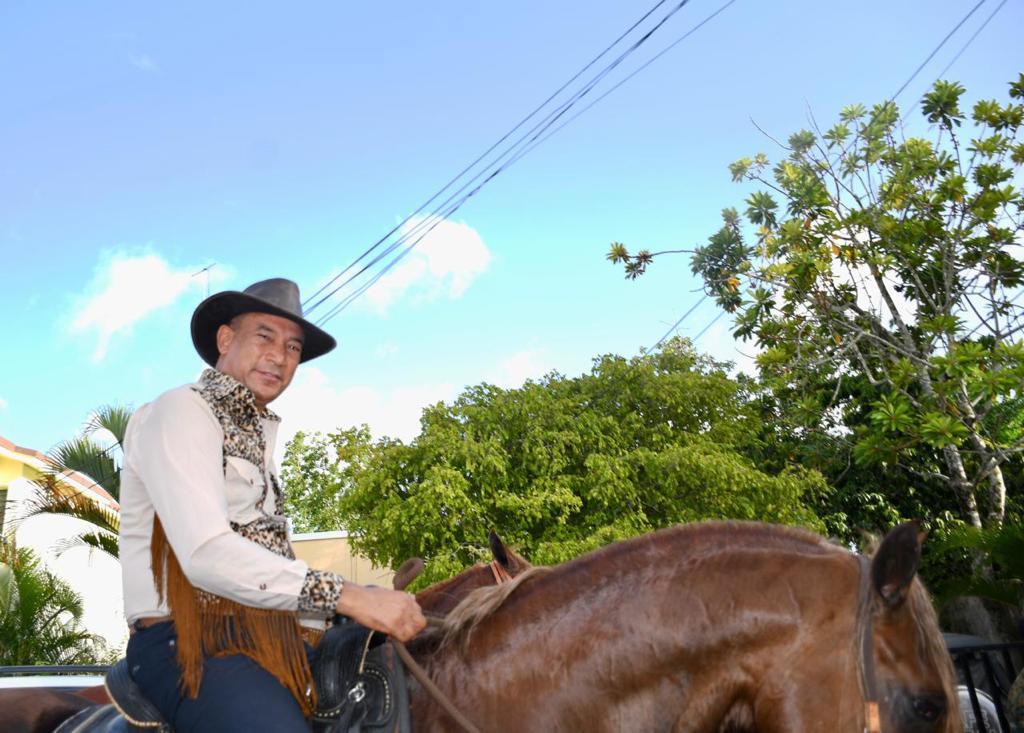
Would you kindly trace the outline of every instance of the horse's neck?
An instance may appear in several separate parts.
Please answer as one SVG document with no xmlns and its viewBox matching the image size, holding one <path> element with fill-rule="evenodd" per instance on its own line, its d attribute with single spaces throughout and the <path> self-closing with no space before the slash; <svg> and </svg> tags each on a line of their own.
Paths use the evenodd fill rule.
<svg viewBox="0 0 1024 733">
<path fill-rule="evenodd" d="M 819 619 L 810 595 L 836 593 L 844 595 L 849 582 L 833 554 L 813 559 L 772 551 L 749 550 L 688 555 L 638 565 L 620 554 L 557 571 L 522 588 L 496 614 L 481 621 L 467 644 L 443 649 L 430 665 L 440 684 L 470 708 L 492 720 L 502 707 L 527 698 L 540 709 L 522 711 L 543 724 L 546 708 L 572 711 L 574 705 L 585 706 L 580 715 L 620 703 L 642 718 L 679 714 L 680 696 L 720 720 L 757 680 L 735 672 L 745 668 L 770 670 L 800 635 L 802 624 L 840 623 L 835 633 L 852 638 L 852 620 L 827 619 L 827 603 Z M 622 713 L 622 707 L 603 711 L 609 720 Z M 638 712 L 636 700 L 647 700 Z"/>
<path fill-rule="evenodd" d="M 424 589 L 417 594 L 417 601 L 425 613 L 436 615 L 445 615 L 472 590 L 479 587 L 483 587 L 492 576 L 485 566 L 476 566 L 455 577 Z"/>
</svg>

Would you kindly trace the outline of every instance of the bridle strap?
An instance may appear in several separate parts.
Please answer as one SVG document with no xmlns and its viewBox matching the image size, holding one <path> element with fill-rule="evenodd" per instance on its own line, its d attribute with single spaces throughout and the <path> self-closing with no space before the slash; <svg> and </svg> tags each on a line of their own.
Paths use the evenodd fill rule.
<svg viewBox="0 0 1024 733">
<path fill-rule="evenodd" d="M 512 577 L 508 572 L 504 566 L 495 559 L 490 562 L 490 567 L 496 583 L 498 585 L 511 581 Z"/>
<path fill-rule="evenodd" d="M 863 555 L 858 555 L 860 578 L 858 600 L 858 615 L 861 644 L 859 666 L 864 699 L 865 733 L 881 733 L 878 688 L 874 655 L 871 580 L 871 559 Z"/>
</svg>

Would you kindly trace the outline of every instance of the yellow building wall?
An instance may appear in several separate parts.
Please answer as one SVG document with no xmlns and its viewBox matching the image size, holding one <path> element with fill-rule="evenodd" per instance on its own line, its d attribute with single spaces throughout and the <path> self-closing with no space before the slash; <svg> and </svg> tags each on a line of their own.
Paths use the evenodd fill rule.
<svg viewBox="0 0 1024 733">
<path fill-rule="evenodd" d="M 394 571 L 387 569 L 377 568 L 367 559 L 352 552 L 348 539 L 337 532 L 293 535 L 292 542 L 297 557 L 308 563 L 314 569 L 328 570 L 340 574 L 345 578 L 361 585 L 374 585 L 391 588 Z"/>
<path fill-rule="evenodd" d="M 2 535 L 6 524 L 7 504 L 7 492 L 10 483 L 18 479 L 35 479 L 39 477 L 39 472 L 24 462 L 8 456 L 0 454 L 0 535 Z"/>
<path fill-rule="evenodd" d="M 39 477 L 39 472 L 22 461 L 2 455 L 0 455 L 0 489 L 4 489 L 13 481 L 19 478 L 35 479 Z"/>
</svg>

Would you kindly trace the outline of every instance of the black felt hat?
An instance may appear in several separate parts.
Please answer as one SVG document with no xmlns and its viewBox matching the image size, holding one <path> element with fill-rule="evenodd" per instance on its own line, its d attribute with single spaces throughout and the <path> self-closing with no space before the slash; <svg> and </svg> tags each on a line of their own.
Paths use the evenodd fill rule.
<svg viewBox="0 0 1024 733">
<path fill-rule="evenodd" d="M 215 366 L 219 356 L 216 340 L 217 330 L 236 316 L 248 312 L 259 312 L 287 318 L 300 326 L 304 332 L 305 336 L 300 362 L 305 362 L 328 353 L 336 346 L 335 338 L 303 318 L 299 287 L 294 282 L 281 278 L 274 278 L 255 283 L 242 291 L 224 291 L 208 297 L 196 308 L 191 321 L 192 340 L 197 351 L 204 361 L 211 366 Z"/>
</svg>

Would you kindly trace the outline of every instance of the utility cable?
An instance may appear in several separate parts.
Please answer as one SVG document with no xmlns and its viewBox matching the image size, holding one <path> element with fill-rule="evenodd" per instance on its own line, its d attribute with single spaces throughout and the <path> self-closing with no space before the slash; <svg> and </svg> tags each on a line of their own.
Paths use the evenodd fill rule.
<svg viewBox="0 0 1024 733">
<path fill-rule="evenodd" d="M 443 214 L 438 213 L 461 193 L 487 172 L 489 168 L 508 155 L 520 145 L 532 143 L 627 57 L 644 43 L 674 15 L 691 1 L 681 0 L 675 7 L 617 58 L 605 67 L 579 90 L 524 134 L 487 166 L 480 171 L 449 197 L 429 215 L 415 225 L 412 230 L 403 234 L 398 241 L 389 245 L 381 255 L 318 300 L 309 310 L 313 310 L 334 295 L 385 256 L 400 246 L 436 217 L 447 218 L 486 184 L 522 156 L 516 157 L 500 166 L 489 174 L 485 180 L 460 199 L 455 206 L 451 207 Z M 430 225 L 430 229 L 436 227 L 439 221 Z M 333 309 L 331 316 L 339 310 Z M 403 225 L 399 224 L 392 232 Z M 404 220 L 410 220 L 414 214 Z M 415 241 L 421 241 L 422 237 Z"/>
<path fill-rule="evenodd" d="M 701 305 L 707 298 L 707 294 L 704 294 L 701 298 L 688 309 L 668 330 L 654 345 L 647 349 L 645 353 L 651 353 L 661 345 L 679 326 L 685 319 L 695 311 L 697 307 Z"/>
<path fill-rule="evenodd" d="M 437 209 L 429 216 L 424 218 L 398 241 L 392 244 L 372 262 L 332 291 L 328 298 L 361 274 L 383 257 L 392 252 L 426 226 L 426 230 L 367 283 L 337 305 L 319 321 L 321 325 L 346 307 L 396 264 L 431 231 L 477 193 L 487 183 L 520 159 L 553 133 L 545 135 L 559 118 L 588 93 L 612 70 L 644 43 L 690 0 L 682 0 L 665 17 L 597 75 L 572 97 L 526 133 L 496 160 L 503 158 L 525 141 L 526 147 L 488 175 L 486 179 L 479 184 L 446 210 Z M 716 16 L 736 0 L 730 0 L 717 11 L 702 21 L 683 36 L 637 70 L 630 74 L 626 81 Z M 441 207 L 448 203 L 486 172 L 485 168 L 445 201 Z M 622 85 L 624 80 L 615 85 L 614 89 Z"/>
<path fill-rule="evenodd" d="M 724 316 L 726 312 L 725 310 L 721 310 L 715 318 L 709 323 L 692 339 L 693 343 L 696 343 L 714 324 Z"/>
<path fill-rule="evenodd" d="M 464 175 L 506 140 L 542 109 L 641 24 L 668 0 L 660 0 L 654 6 L 602 51 L 497 141 L 481 154 L 421 205 L 359 256 L 344 270 L 329 281 L 303 302 L 304 307 L 323 292 L 372 251 L 428 206 Z M 315 308 L 323 302 L 322 298 L 308 310 Z"/>
<path fill-rule="evenodd" d="M 954 27 L 932 51 L 890 99 L 894 102 L 906 88 L 916 77 L 927 64 L 954 34 L 987 0 L 980 0 Z"/>
<path fill-rule="evenodd" d="M 737 0 L 729 0 L 727 2 L 668 46 L 647 61 L 571 117 L 556 128 L 552 130 L 523 152 L 520 157 L 530 152 L 594 106 L 671 50 L 734 3 Z"/>
<path fill-rule="evenodd" d="M 1006 4 L 1007 0 L 1003 0 L 980 26 L 946 66 L 938 74 L 936 80 L 942 79 L 946 73 L 974 41 L 981 32 L 1002 8 Z"/>
</svg>

